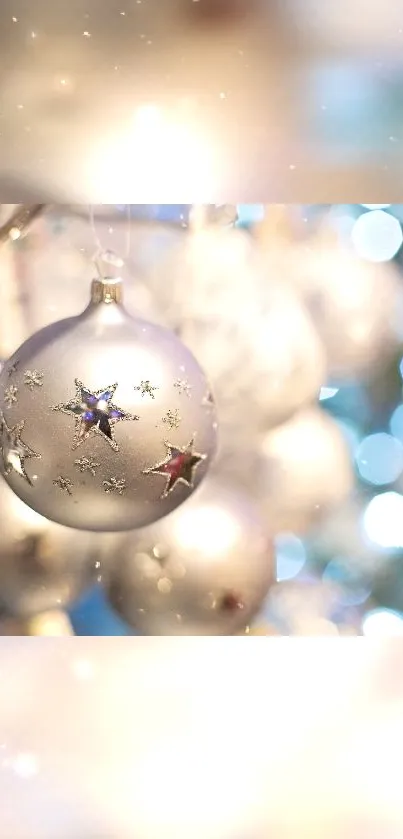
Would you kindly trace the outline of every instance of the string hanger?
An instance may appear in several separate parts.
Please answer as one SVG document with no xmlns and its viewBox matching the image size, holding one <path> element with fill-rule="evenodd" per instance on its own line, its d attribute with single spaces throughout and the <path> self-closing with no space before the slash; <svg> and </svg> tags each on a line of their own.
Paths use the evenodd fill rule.
<svg viewBox="0 0 403 839">
<path fill-rule="evenodd" d="M 97 231 L 94 210 L 94 204 L 89 205 L 89 215 L 91 227 L 93 234 L 96 248 L 91 260 L 95 266 L 100 280 L 110 279 L 111 271 L 113 275 L 120 272 L 130 255 L 131 245 L 132 223 L 131 214 L 131 205 L 127 204 L 127 229 L 125 255 L 123 259 L 108 248 L 104 248 Z"/>
</svg>

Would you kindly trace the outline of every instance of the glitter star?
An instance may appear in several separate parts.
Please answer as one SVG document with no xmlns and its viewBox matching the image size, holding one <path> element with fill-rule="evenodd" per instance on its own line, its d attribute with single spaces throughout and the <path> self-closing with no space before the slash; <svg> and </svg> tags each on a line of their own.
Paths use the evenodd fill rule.
<svg viewBox="0 0 403 839">
<path fill-rule="evenodd" d="M 126 481 L 123 479 L 118 479 L 115 477 L 111 477 L 109 480 L 103 481 L 103 486 L 106 493 L 116 492 L 120 495 L 122 495 L 126 489 Z"/>
<path fill-rule="evenodd" d="M 194 440 L 193 438 L 185 448 L 178 448 L 165 441 L 168 454 L 165 460 L 148 469 L 143 470 L 143 474 L 150 474 L 161 475 L 166 478 L 166 485 L 164 491 L 161 496 L 162 499 L 167 497 L 171 491 L 175 488 L 178 483 L 184 484 L 193 489 L 194 485 L 194 475 L 196 470 L 200 463 L 206 459 L 207 455 L 200 454 L 193 451 Z"/>
<path fill-rule="evenodd" d="M 8 426 L 3 415 L 0 415 L 0 452 L 2 457 L 5 474 L 9 474 L 13 471 L 25 479 L 30 486 L 33 486 L 32 482 L 25 469 L 25 460 L 29 458 L 40 458 L 41 456 L 33 451 L 21 438 L 22 433 L 25 425 L 25 420 L 10 429 Z"/>
<path fill-rule="evenodd" d="M 175 411 L 169 410 L 166 414 L 162 419 L 163 423 L 168 425 L 172 429 L 178 429 L 181 421 L 181 417 L 177 408 Z"/>
<path fill-rule="evenodd" d="M 79 468 L 80 472 L 85 473 L 83 472 L 89 471 L 94 477 L 96 474 L 96 469 L 100 467 L 100 464 L 94 461 L 92 458 L 83 457 L 74 461 L 75 465 Z"/>
<path fill-rule="evenodd" d="M 174 387 L 178 390 L 180 394 L 185 393 L 187 397 L 190 397 L 191 386 L 190 385 L 186 380 L 177 379 L 174 384 Z"/>
<path fill-rule="evenodd" d="M 72 495 L 72 488 L 73 484 L 72 483 L 68 478 L 64 478 L 63 476 L 59 476 L 58 478 L 53 481 L 53 485 L 59 487 L 62 491 L 66 491 L 69 495 Z"/>
<path fill-rule="evenodd" d="M 24 384 L 32 391 L 37 387 L 43 387 L 43 378 L 44 374 L 39 372 L 36 370 L 31 371 L 27 370 L 24 374 Z"/>
<path fill-rule="evenodd" d="M 17 402 L 18 388 L 12 385 L 9 388 L 5 389 L 4 396 L 4 401 L 9 409 Z"/>
<path fill-rule="evenodd" d="M 151 386 L 151 384 L 149 380 L 144 380 L 146 381 L 141 381 L 140 385 L 135 387 L 134 389 L 138 391 L 141 391 L 141 395 L 143 396 L 147 394 L 149 394 L 153 400 L 154 398 L 155 400 L 154 391 L 160 388 Z"/>
<path fill-rule="evenodd" d="M 92 393 L 77 378 L 75 382 L 76 390 L 76 398 L 69 403 L 53 406 L 52 410 L 59 411 L 75 418 L 75 433 L 73 443 L 73 451 L 92 434 L 98 434 L 108 441 L 114 451 L 119 451 L 118 445 L 114 437 L 114 426 L 118 421 L 139 420 L 138 416 L 128 414 L 111 402 L 117 388 L 117 383 L 107 388 Z"/>
</svg>

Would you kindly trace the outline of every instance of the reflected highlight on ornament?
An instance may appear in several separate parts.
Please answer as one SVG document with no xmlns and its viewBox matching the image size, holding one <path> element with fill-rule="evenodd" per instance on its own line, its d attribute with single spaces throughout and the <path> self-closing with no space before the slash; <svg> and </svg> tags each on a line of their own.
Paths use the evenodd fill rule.
<svg viewBox="0 0 403 839">
<path fill-rule="evenodd" d="M 375 262 L 385 262 L 394 258 L 402 246 L 403 236 L 401 225 L 397 219 L 382 210 L 374 210 L 374 211 L 362 214 L 355 222 L 351 235 L 353 245 L 359 257 Z"/>
</svg>

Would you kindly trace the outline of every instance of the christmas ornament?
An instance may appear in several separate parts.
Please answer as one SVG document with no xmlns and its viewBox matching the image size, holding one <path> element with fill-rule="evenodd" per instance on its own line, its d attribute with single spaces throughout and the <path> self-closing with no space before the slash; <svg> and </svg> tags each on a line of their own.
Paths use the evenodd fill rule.
<svg viewBox="0 0 403 839">
<path fill-rule="evenodd" d="M 236 415 L 238 423 L 247 423 L 249 432 L 275 426 L 316 397 L 326 377 L 323 348 L 310 319 L 293 290 L 280 282 L 285 263 L 261 261 L 258 248 L 245 232 L 209 227 L 185 238 L 150 275 L 149 284 L 165 321 L 176 330 L 200 360 L 209 377 L 216 394 L 221 421 L 230 425 Z"/>
<path fill-rule="evenodd" d="M 230 635 L 245 627 L 258 610 L 273 580 L 273 545 L 268 535 L 267 528 L 253 504 L 241 493 L 237 493 L 215 480 L 209 479 L 192 498 L 173 514 L 160 522 L 131 536 L 117 563 L 112 566 L 108 585 L 108 593 L 113 606 L 128 623 L 148 635 Z"/>
<path fill-rule="evenodd" d="M 117 548 L 110 537 L 101 537 L 90 533 L 78 532 L 52 524 L 25 505 L 0 478 L 1 539 L 0 548 L 0 607 L 9 616 L 27 620 L 33 616 L 49 610 L 57 610 L 73 601 L 84 590 L 96 580 L 104 560 Z"/>
<path fill-rule="evenodd" d="M 205 399 L 211 391 L 198 364 L 179 339 L 165 329 L 130 317 L 121 304 L 122 284 L 118 277 L 93 281 L 91 302 L 83 314 L 48 326 L 24 343 L 5 366 L 0 376 L 0 470 L 11 487 L 22 500 L 42 515 L 61 524 L 86 530 L 111 531 L 126 530 L 146 525 L 169 513 L 188 497 L 204 476 L 215 449 L 216 427 L 214 403 Z"/>
<path fill-rule="evenodd" d="M 324 412 L 318 409 L 311 408 L 301 412 L 283 425 L 267 434 L 263 442 L 261 452 L 260 478 L 254 478 L 258 483 L 262 506 L 276 531 L 305 532 L 332 508 L 343 502 L 353 486 L 353 476 L 348 447 L 341 432 L 335 422 Z"/>
<path fill-rule="evenodd" d="M 326 229 L 319 233 L 310 246 L 305 245 L 296 248 L 290 263 L 289 275 L 310 312 L 326 351 L 329 373 L 335 379 L 349 378 L 371 373 L 391 356 L 401 338 L 402 295 L 394 268 L 390 265 L 367 262 L 357 257 L 352 250 L 339 243 L 333 231 Z"/>
</svg>

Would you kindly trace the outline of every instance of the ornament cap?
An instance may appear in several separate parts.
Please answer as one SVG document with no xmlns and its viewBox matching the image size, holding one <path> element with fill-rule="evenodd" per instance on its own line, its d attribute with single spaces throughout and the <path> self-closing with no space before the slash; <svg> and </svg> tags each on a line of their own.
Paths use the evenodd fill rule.
<svg viewBox="0 0 403 839">
<path fill-rule="evenodd" d="M 92 281 L 91 292 L 91 303 L 95 304 L 104 303 L 122 303 L 123 297 L 123 283 L 121 278 L 109 278 L 103 279 L 99 278 Z"/>
</svg>

